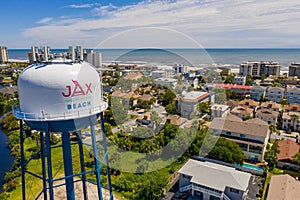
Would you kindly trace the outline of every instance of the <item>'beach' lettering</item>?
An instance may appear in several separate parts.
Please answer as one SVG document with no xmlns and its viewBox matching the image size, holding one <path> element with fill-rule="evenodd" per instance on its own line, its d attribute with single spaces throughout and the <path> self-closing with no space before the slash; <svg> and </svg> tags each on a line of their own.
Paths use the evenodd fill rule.
<svg viewBox="0 0 300 200">
<path fill-rule="evenodd" d="M 71 104 L 67 104 L 67 108 L 68 110 L 77 109 L 83 108 L 91 106 L 91 102 L 89 101 L 85 101 L 87 102 L 75 103 Z"/>
</svg>

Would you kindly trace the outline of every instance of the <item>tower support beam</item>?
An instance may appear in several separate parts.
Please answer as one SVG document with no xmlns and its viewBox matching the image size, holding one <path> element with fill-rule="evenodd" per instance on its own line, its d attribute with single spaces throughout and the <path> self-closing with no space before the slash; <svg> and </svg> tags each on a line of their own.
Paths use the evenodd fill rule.
<svg viewBox="0 0 300 200">
<path fill-rule="evenodd" d="M 70 139 L 70 133 L 67 131 L 62 133 L 62 142 L 63 148 L 62 146 L 63 152 L 64 166 L 66 186 L 67 200 L 75 200 L 74 182 L 73 177 L 73 172 L 72 153 Z"/>
</svg>

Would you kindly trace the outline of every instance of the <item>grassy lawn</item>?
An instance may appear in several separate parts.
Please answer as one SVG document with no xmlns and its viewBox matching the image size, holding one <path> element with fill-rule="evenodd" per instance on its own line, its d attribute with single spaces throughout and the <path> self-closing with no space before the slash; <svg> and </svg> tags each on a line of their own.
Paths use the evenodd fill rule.
<svg viewBox="0 0 300 200">
<path fill-rule="evenodd" d="M 58 148 L 51 148 L 52 154 L 51 152 L 52 158 L 52 167 L 53 177 L 56 178 L 62 177 L 64 173 L 63 161 L 62 148 L 58 146 Z M 31 176 L 33 175 L 26 174 L 26 199 L 33 199 L 41 192 L 42 188 L 42 181 L 38 178 Z M 35 173 L 42 176 L 42 162 L 41 158 L 35 158 L 30 161 L 27 165 L 27 170 Z M 79 154 L 78 145 L 72 145 L 73 168 L 74 173 L 79 173 L 80 169 Z M 21 177 L 17 177 L 17 181 L 21 184 L 14 189 L 10 194 L 10 200 L 21 200 L 22 195 L 21 182 Z M 28 138 L 24 141 L 25 147 L 25 153 L 26 159 L 28 159 L 31 151 L 35 148 L 37 144 Z M 89 154 L 88 150 L 85 150 L 85 161 L 92 161 L 94 158 L 89 158 Z"/>
</svg>

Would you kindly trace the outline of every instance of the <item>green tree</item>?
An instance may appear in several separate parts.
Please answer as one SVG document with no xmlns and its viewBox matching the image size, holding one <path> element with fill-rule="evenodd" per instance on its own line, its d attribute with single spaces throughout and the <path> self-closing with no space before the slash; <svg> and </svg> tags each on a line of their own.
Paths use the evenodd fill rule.
<svg viewBox="0 0 300 200">
<path fill-rule="evenodd" d="M 225 84 L 230 84 L 234 83 L 234 75 L 230 75 L 226 76 L 226 77 L 224 81 Z"/>
<path fill-rule="evenodd" d="M 172 114 L 176 114 L 177 112 L 177 108 L 174 103 L 169 103 L 171 104 L 166 105 L 165 109 L 167 113 Z"/>
<path fill-rule="evenodd" d="M 175 98 L 176 98 L 175 92 L 174 94 L 171 90 L 167 89 L 166 90 L 164 95 L 164 99 L 162 100 L 162 104 L 165 106 L 169 104 L 173 103 L 174 99 Z"/>
<path fill-rule="evenodd" d="M 269 124 L 269 129 L 272 135 L 273 132 L 274 133 L 279 133 L 279 131 L 276 126 L 276 125 L 271 124 L 270 126 Z"/>
<path fill-rule="evenodd" d="M 267 78 L 265 74 L 262 74 L 261 79 L 261 80 L 263 83 L 266 78 Z"/>
<path fill-rule="evenodd" d="M 219 88 L 214 88 L 213 87 L 212 92 L 214 92 L 215 96 L 215 103 L 218 104 L 223 104 L 227 101 L 226 90 L 223 88 L 217 87 Z"/>
<path fill-rule="evenodd" d="M 137 194 L 136 194 L 134 199 L 139 200 L 156 200 L 160 198 L 163 193 L 163 188 L 167 187 L 166 186 L 166 181 L 164 177 L 157 173 L 153 174 L 154 173 L 150 173 L 146 175 L 146 176 L 142 181 L 141 179 L 141 183 L 139 186 L 137 190 Z"/>
<path fill-rule="evenodd" d="M 288 103 L 286 99 L 282 98 L 280 101 L 281 106 L 284 107 L 284 105 L 288 105 Z"/>
<path fill-rule="evenodd" d="M 252 77 L 251 75 L 247 75 L 246 78 L 246 85 L 252 85 L 253 84 Z"/>
<path fill-rule="evenodd" d="M 244 160 L 244 156 L 242 151 L 240 147 L 234 142 L 224 138 L 220 137 L 217 142 L 213 148 L 209 153 L 208 156 L 211 158 L 219 160 L 230 163 L 237 164 L 242 164 Z"/>
<path fill-rule="evenodd" d="M 270 150 L 265 152 L 265 158 L 263 158 L 267 161 L 265 162 L 268 162 L 268 166 L 270 170 L 273 170 L 276 165 L 276 164 L 278 161 L 278 153 L 280 152 L 278 144 L 278 140 L 276 140 L 273 144 Z"/>
<path fill-rule="evenodd" d="M 290 116 L 293 123 L 293 131 L 295 131 L 295 125 L 298 120 L 299 120 L 299 116 L 295 114 L 294 114 L 290 115 Z"/>
<path fill-rule="evenodd" d="M 242 120 L 246 121 L 253 118 L 253 117 L 249 115 L 242 118 L 244 119 Z"/>
<path fill-rule="evenodd" d="M 198 105 L 198 109 L 199 113 L 209 113 L 210 111 L 210 107 L 209 102 L 199 102 Z"/>
<path fill-rule="evenodd" d="M 300 151 L 299 149 L 299 153 L 298 153 L 294 156 L 293 157 L 293 162 L 299 165 L 300 165 Z"/>
<path fill-rule="evenodd" d="M 159 124 L 159 122 L 160 124 L 162 120 L 159 115 L 156 111 L 151 111 L 151 116 L 150 117 L 151 121 L 154 121 L 152 122 L 156 125 L 155 126 Z"/>
<path fill-rule="evenodd" d="M 113 117 L 116 123 L 119 125 L 123 124 L 127 119 L 127 117 L 129 106 L 129 102 L 121 98 L 116 97 L 112 97 L 111 99 L 112 103 L 112 107 L 111 105 Z"/>
</svg>

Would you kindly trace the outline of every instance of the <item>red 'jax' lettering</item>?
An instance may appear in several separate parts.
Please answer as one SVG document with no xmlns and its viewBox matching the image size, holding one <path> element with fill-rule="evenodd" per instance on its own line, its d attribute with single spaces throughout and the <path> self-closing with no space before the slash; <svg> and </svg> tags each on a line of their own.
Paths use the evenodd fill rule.
<svg viewBox="0 0 300 200">
<path fill-rule="evenodd" d="M 75 87 L 74 88 L 72 93 L 71 85 L 66 86 L 67 90 L 67 93 L 63 92 L 62 93 L 63 96 L 66 97 L 72 97 L 77 96 L 86 95 L 90 93 L 92 93 L 92 88 L 91 90 L 92 83 L 88 83 L 88 85 L 86 82 L 85 86 L 86 90 L 83 90 L 83 88 L 79 83 L 78 81 L 74 80 L 72 80 L 73 83 Z"/>
</svg>

